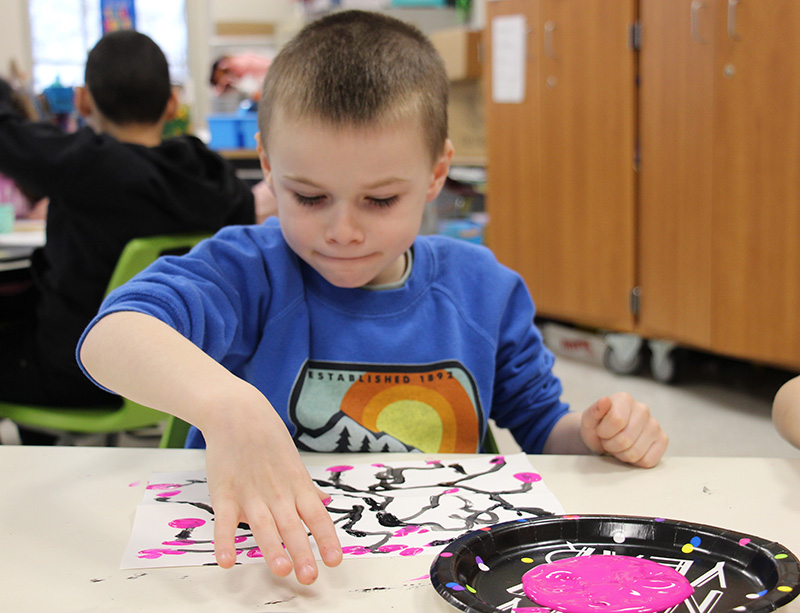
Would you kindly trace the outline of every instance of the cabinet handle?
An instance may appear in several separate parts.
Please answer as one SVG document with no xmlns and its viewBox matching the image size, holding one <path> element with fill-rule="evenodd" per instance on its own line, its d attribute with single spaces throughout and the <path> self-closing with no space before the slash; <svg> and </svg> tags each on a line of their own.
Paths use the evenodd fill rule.
<svg viewBox="0 0 800 613">
<path fill-rule="evenodd" d="M 694 41 L 699 44 L 704 44 L 708 42 L 699 34 L 700 13 L 701 9 L 705 8 L 706 4 L 700 0 L 694 0 L 691 4 L 691 36 Z"/>
<path fill-rule="evenodd" d="M 557 59 L 557 55 L 555 51 L 554 37 L 554 33 L 556 26 L 553 21 L 547 21 L 544 25 L 544 44 L 546 57 L 553 59 Z"/>
<path fill-rule="evenodd" d="M 728 0 L 728 34 L 730 39 L 734 40 L 738 40 L 739 36 L 737 32 L 737 26 L 738 6 L 741 0 Z"/>
</svg>

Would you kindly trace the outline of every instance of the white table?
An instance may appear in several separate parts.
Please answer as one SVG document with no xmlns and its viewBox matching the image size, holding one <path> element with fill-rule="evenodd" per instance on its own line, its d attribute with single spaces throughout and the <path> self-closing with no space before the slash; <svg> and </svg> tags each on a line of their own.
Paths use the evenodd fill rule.
<svg viewBox="0 0 800 613">
<path fill-rule="evenodd" d="M 119 571 L 120 560 L 129 536 L 135 511 L 151 472 L 204 469 L 204 456 L 202 451 L 118 448 L 0 447 L 0 611 L 90 612 L 141 611 L 224 611 L 429 612 L 452 613 L 456 610 L 437 595 L 429 581 L 415 579 L 428 573 L 432 557 L 345 560 L 337 569 L 322 568 L 314 586 L 301 586 L 293 579 L 274 579 L 263 565 L 244 565 L 226 571 L 216 567 L 168 568 L 143 571 Z M 531 461 L 569 513 L 656 516 L 714 525 L 779 541 L 795 553 L 800 553 L 800 459 L 668 457 L 653 470 L 634 469 L 607 458 L 572 456 L 531 456 Z M 339 456 L 305 455 L 308 464 L 328 464 Z M 780 611 L 800 613 L 800 597 Z M 371 455 L 349 455 L 350 461 L 375 461 Z M 381 461 L 396 461 L 399 455 L 381 454 Z"/>
<path fill-rule="evenodd" d="M 45 222 L 41 220 L 16 220 L 13 233 L 0 233 L 0 272 L 28 268 L 30 264 L 30 254 L 38 247 L 44 246 L 46 239 Z"/>
</svg>

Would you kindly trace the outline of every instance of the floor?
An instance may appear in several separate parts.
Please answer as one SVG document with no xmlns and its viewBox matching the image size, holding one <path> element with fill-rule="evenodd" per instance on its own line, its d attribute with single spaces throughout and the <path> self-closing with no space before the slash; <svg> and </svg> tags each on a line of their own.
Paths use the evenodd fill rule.
<svg viewBox="0 0 800 613">
<path fill-rule="evenodd" d="M 679 456 L 752 456 L 800 458 L 800 451 L 782 439 L 774 430 L 771 420 L 771 403 L 775 393 L 782 383 L 794 374 L 702 354 L 689 354 L 684 361 L 684 375 L 673 384 L 661 384 L 645 373 L 633 376 L 617 376 L 601 366 L 557 355 L 554 370 L 561 380 L 564 389 L 563 398 L 574 410 L 582 410 L 601 396 L 618 391 L 630 392 L 636 399 L 646 403 L 670 437 L 669 454 Z M 510 453 L 520 449 L 506 431 L 498 431 L 495 436 L 502 452 Z"/>
</svg>

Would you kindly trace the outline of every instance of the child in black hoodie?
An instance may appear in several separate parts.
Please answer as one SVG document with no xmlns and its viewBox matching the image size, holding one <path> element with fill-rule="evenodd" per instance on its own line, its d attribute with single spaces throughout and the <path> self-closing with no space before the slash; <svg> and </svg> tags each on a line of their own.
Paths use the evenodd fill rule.
<svg viewBox="0 0 800 613">
<path fill-rule="evenodd" d="M 76 91 L 76 107 L 90 126 L 68 135 L 49 124 L 27 122 L 18 118 L 11 108 L 11 87 L 0 81 L 0 171 L 25 186 L 49 197 L 46 246 L 34 253 L 32 268 L 35 284 L 28 315 L 22 320 L 7 322 L 0 331 L 0 400 L 65 406 L 107 404 L 117 398 L 96 388 L 80 371 L 73 356 L 78 338 L 97 311 L 121 251 L 133 237 L 190 232 L 213 232 L 228 224 L 247 224 L 255 222 L 254 199 L 249 187 L 235 176 L 232 166 L 191 135 L 161 142 L 163 124 L 175 111 L 178 101 L 171 87 L 167 62 L 160 48 L 149 37 L 134 31 L 119 31 L 104 36 L 88 54 L 84 86 Z"/>
</svg>

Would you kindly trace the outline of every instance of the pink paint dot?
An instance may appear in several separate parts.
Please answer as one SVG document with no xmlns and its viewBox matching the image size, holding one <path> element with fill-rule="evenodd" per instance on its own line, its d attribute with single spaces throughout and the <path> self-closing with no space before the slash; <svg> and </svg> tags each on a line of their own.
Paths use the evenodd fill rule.
<svg viewBox="0 0 800 613">
<path fill-rule="evenodd" d="M 181 551 L 169 549 L 147 549 L 145 550 L 141 550 L 137 555 L 138 557 L 148 559 L 155 559 L 160 557 L 163 555 L 182 555 L 186 553 L 185 551 Z"/>
<path fill-rule="evenodd" d="M 490 463 L 494 464 L 498 464 L 506 462 L 504 456 L 497 456 L 491 460 Z"/>
<path fill-rule="evenodd" d="M 234 540 L 236 544 L 237 543 L 241 543 L 246 541 L 248 537 L 244 536 L 236 536 Z"/>
<path fill-rule="evenodd" d="M 400 555 L 403 556 L 414 556 L 423 553 L 424 549 L 422 548 L 408 548 L 401 551 L 400 550 Z"/>
<path fill-rule="evenodd" d="M 349 546 L 341 548 L 344 554 L 355 555 L 363 555 L 369 553 L 369 550 L 361 546 Z"/>
<path fill-rule="evenodd" d="M 751 540 L 750 538 L 743 538 L 738 541 L 738 542 L 740 546 L 745 546 L 752 541 Z"/>
<path fill-rule="evenodd" d="M 135 481 L 133 482 L 128 484 L 128 487 L 135 487 L 139 486 L 141 482 L 139 481 Z"/>
<path fill-rule="evenodd" d="M 261 551 L 258 547 L 256 547 L 246 552 L 246 556 L 249 558 L 263 558 L 263 555 Z"/>
<path fill-rule="evenodd" d="M 327 468 L 328 472 L 345 472 L 353 469 L 353 466 L 342 465 L 340 466 L 335 466 Z"/>
<path fill-rule="evenodd" d="M 373 467 L 381 468 L 386 466 L 384 465 L 386 464 L 379 463 L 375 463 L 370 465 Z"/>
<path fill-rule="evenodd" d="M 181 490 L 174 490 L 170 491 L 164 491 L 159 493 L 157 497 L 170 497 L 175 496 L 181 493 Z"/>
<path fill-rule="evenodd" d="M 426 459 L 426 464 L 432 465 L 436 465 L 441 464 L 441 461 L 436 459 L 428 459 L 427 461 Z"/>
<path fill-rule="evenodd" d="M 177 489 L 183 486 L 179 484 L 173 484 L 165 483 L 163 484 L 154 484 L 146 486 L 146 490 L 162 490 Z"/>
<path fill-rule="evenodd" d="M 410 526 L 406 526 L 396 531 L 393 536 L 397 537 L 401 537 L 410 534 L 419 530 L 419 526 L 411 525 Z"/>
<path fill-rule="evenodd" d="M 168 523 L 169 526 L 175 528 L 180 529 L 195 528 L 203 525 L 206 523 L 205 520 L 197 518 L 183 518 L 181 519 L 176 519 Z"/>
<path fill-rule="evenodd" d="M 426 580 L 430 579 L 430 575 L 428 574 L 427 574 L 420 577 L 409 580 L 406 582 L 419 581 Z"/>
<path fill-rule="evenodd" d="M 402 550 L 407 548 L 407 545 L 398 544 L 393 545 L 385 545 L 378 548 L 378 551 L 385 553 L 389 553 Z"/>
<path fill-rule="evenodd" d="M 533 483 L 538 482 L 542 480 L 542 478 L 539 474 L 535 473 L 518 473 L 513 476 L 518 480 L 525 483 Z"/>
<path fill-rule="evenodd" d="M 453 494 L 458 492 L 461 490 L 458 488 L 452 488 L 443 492 L 443 494 Z"/>
<path fill-rule="evenodd" d="M 429 530 L 424 528 L 419 530 L 418 534 L 421 534 L 429 532 Z"/>
<path fill-rule="evenodd" d="M 441 558 L 442 557 L 449 558 L 449 557 L 453 557 L 453 553 L 449 552 L 443 552 L 439 554 Z"/>
</svg>

